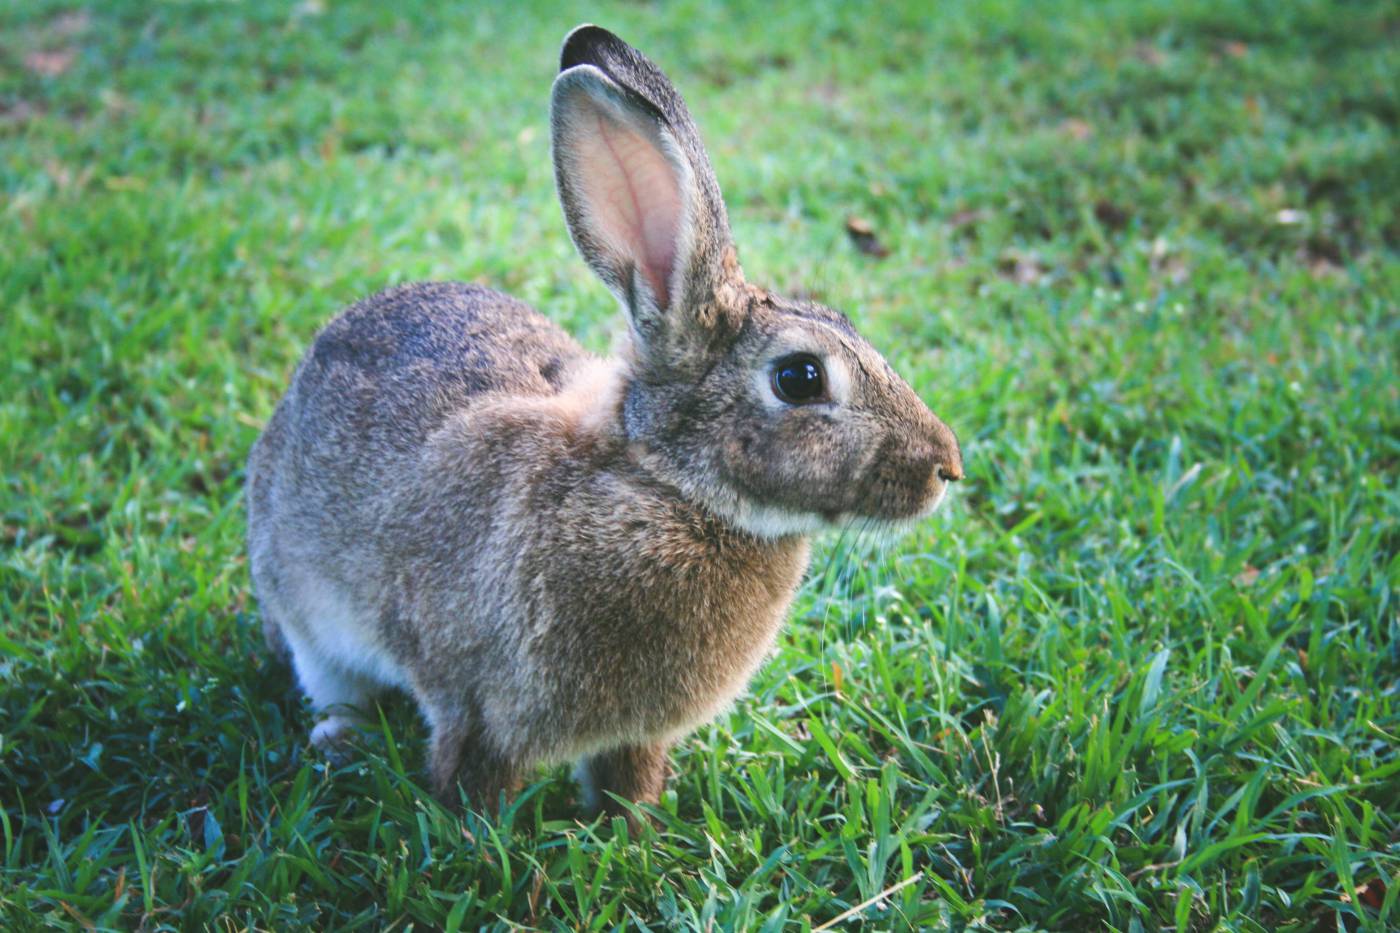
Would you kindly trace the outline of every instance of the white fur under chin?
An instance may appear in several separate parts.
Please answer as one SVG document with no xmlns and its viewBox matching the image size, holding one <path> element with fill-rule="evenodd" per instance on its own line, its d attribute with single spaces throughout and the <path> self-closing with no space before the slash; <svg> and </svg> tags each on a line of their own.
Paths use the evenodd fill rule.
<svg viewBox="0 0 1400 933">
<path fill-rule="evenodd" d="M 874 519 L 842 514 L 831 521 L 816 513 L 796 512 L 775 507 L 756 504 L 740 498 L 729 508 L 712 506 L 724 519 L 740 529 L 758 537 L 771 540 L 794 535 L 812 535 L 823 531 L 834 530 L 853 525 L 863 525 L 875 530 L 902 532 L 932 515 L 946 498 L 948 486 L 944 483 L 927 506 L 915 515 L 904 519 Z"/>
<path fill-rule="evenodd" d="M 758 505 L 741 500 L 734 509 L 722 512 L 723 517 L 737 528 L 764 539 L 774 539 L 796 535 L 812 535 L 831 527 L 830 523 L 815 513 L 794 512 L 770 506 Z"/>
</svg>

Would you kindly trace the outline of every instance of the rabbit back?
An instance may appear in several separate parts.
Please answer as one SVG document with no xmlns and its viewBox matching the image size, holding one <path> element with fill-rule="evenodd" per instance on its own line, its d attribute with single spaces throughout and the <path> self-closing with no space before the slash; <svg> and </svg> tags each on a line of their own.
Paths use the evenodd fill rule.
<svg viewBox="0 0 1400 933">
<path fill-rule="evenodd" d="M 568 334 L 522 301 L 481 286 L 459 283 L 416 283 L 386 290 L 348 308 L 321 331 L 296 375 L 291 394 L 297 442 L 312 461 L 354 473 L 359 481 L 380 489 L 383 472 L 405 456 L 416 456 L 426 437 L 450 415 L 484 393 L 547 396 L 559 391 L 570 363 L 587 355 Z M 347 464 L 347 452 L 356 458 Z"/>
<path fill-rule="evenodd" d="M 414 473 L 428 439 L 449 417 L 485 395 L 544 396 L 556 394 L 574 363 L 589 357 L 570 336 L 521 301 L 480 286 L 458 283 L 418 283 L 385 290 L 346 309 L 323 329 L 298 368 L 289 389 L 252 450 L 248 466 L 249 549 L 253 580 L 264 608 L 265 631 L 274 650 L 286 654 L 286 643 L 320 649 L 332 665 L 356 672 L 377 683 L 401 685 L 405 678 L 383 641 L 378 617 L 393 586 L 381 552 L 383 528 L 394 521 L 394 494 Z"/>
</svg>

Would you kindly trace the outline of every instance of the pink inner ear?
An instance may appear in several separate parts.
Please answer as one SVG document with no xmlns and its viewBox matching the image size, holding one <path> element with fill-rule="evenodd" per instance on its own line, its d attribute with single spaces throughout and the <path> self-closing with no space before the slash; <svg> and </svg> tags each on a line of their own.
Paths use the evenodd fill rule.
<svg viewBox="0 0 1400 933">
<path fill-rule="evenodd" d="M 635 263 L 651 287 L 659 308 L 665 310 L 670 304 L 669 287 L 674 267 L 684 209 L 676 172 L 654 139 L 595 105 L 585 108 L 580 121 L 576 168 L 597 233 L 626 258 Z"/>
</svg>

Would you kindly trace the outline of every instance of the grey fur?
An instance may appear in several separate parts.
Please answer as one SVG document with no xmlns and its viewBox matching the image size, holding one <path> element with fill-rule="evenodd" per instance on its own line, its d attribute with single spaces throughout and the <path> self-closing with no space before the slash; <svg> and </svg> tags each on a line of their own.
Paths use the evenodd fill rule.
<svg viewBox="0 0 1400 933">
<path fill-rule="evenodd" d="M 407 285 L 382 292 L 343 311 L 317 338 L 249 457 L 247 490 L 251 568 L 271 645 L 284 645 L 313 704 L 331 714 L 312 736 L 321 744 L 335 743 L 350 720 L 341 707 L 363 707 L 383 687 L 403 687 L 415 697 L 432 729 L 431 771 L 435 792 L 452 799 L 459 781 L 474 804 L 491 808 L 536 765 L 579 758 L 590 787 L 652 802 L 662 787 L 669 744 L 731 703 L 770 648 L 806 565 L 810 531 L 858 517 L 898 523 L 930 512 L 962 467 L 956 439 L 837 311 L 774 296 L 743 281 L 720 196 L 697 132 L 679 96 L 656 67 L 605 30 L 581 26 L 565 42 L 553 116 L 561 202 L 579 248 L 618 294 L 633 322 L 631 344 L 619 359 L 597 359 L 530 307 L 484 287 L 448 283 Z M 598 241 L 572 193 L 581 164 L 564 153 L 581 131 L 560 108 L 592 103 L 574 93 L 613 95 L 627 106 L 621 116 L 683 154 L 688 248 L 668 301 L 629 281 L 614 243 Z M 778 402 L 766 380 L 776 358 L 800 350 L 823 359 L 833 388 L 830 402 L 795 407 Z"/>
</svg>

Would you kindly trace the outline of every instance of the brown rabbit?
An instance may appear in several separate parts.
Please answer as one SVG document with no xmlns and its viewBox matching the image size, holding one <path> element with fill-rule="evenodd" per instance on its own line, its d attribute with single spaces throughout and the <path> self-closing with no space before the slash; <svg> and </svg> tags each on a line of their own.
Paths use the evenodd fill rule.
<svg viewBox="0 0 1400 933">
<path fill-rule="evenodd" d="M 669 745 L 731 704 L 769 650 L 805 569 L 811 533 L 856 519 L 899 523 L 929 514 L 962 470 L 958 441 L 839 312 L 813 303 L 779 297 L 745 282 L 731 240 L 724 204 L 694 122 L 660 69 L 608 31 L 585 24 L 566 37 L 552 97 L 553 150 L 558 189 L 570 233 L 586 261 L 617 296 L 628 319 L 629 341 L 619 358 L 597 359 L 544 317 L 514 298 L 471 284 L 415 284 L 389 289 L 348 308 L 320 333 L 251 454 L 247 470 L 251 568 L 271 644 L 289 652 L 302 686 L 324 718 L 311 734 L 318 746 L 334 743 L 376 692 L 391 685 L 411 692 L 431 726 L 431 786 L 450 800 L 459 780 L 474 805 L 490 809 L 537 765 L 577 759 L 590 808 L 612 803 L 602 792 L 653 803 L 662 789 Z"/>
</svg>

